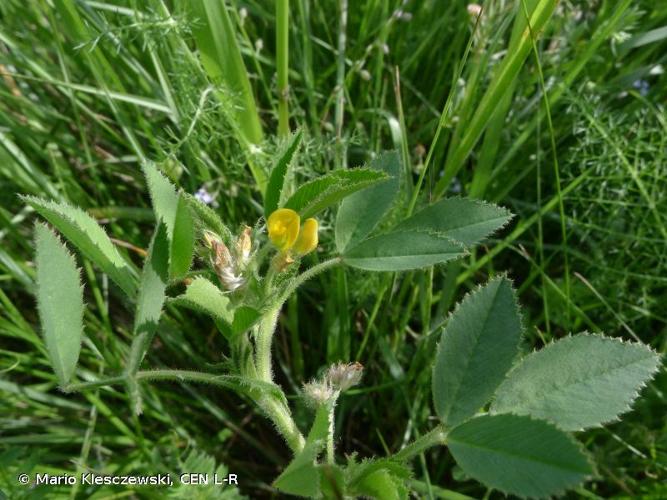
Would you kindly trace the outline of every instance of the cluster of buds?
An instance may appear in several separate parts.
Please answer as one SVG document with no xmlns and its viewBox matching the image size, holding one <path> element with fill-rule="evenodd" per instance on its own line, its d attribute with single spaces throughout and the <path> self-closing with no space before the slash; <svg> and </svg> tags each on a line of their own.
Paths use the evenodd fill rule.
<svg viewBox="0 0 667 500">
<path fill-rule="evenodd" d="M 339 394 L 358 384 L 361 380 L 363 372 L 363 366 L 357 362 L 352 363 L 338 363 L 329 367 L 323 379 L 310 382 L 304 385 L 304 394 L 309 402 L 316 406 L 329 402 L 337 398 Z"/>
<path fill-rule="evenodd" d="M 211 264 L 224 287 L 230 291 L 234 291 L 245 284 L 245 279 L 242 274 L 250 260 L 252 247 L 251 236 L 251 228 L 245 225 L 231 252 L 217 235 L 209 231 L 204 232 L 204 240 L 208 248 L 211 249 Z"/>
<path fill-rule="evenodd" d="M 278 270 L 282 270 L 290 264 L 294 262 L 294 256 L 301 257 L 313 251 L 318 246 L 318 223 L 316 219 L 312 218 L 306 219 L 302 226 L 298 213 L 292 209 L 282 208 L 275 211 L 269 216 L 267 221 L 268 235 L 270 240 L 279 251 L 274 261 L 274 265 Z"/>
</svg>

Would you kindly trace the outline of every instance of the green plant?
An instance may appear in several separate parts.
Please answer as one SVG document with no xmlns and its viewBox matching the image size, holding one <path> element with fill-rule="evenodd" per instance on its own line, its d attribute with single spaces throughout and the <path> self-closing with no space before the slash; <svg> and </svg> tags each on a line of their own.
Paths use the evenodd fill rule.
<svg viewBox="0 0 667 500">
<path fill-rule="evenodd" d="M 273 379 L 272 341 L 282 307 L 302 283 L 336 266 L 390 272 L 425 268 L 459 258 L 510 220 L 510 212 L 497 206 L 464 198 L 444 198 L 394 223 L 387 219 L 393 209 L 405 210 L 397 200 L 399 154 L 383 153 L 364 168 L 336 170 L 291 189 L 291 167 L 301 136 L 297 134 L 277 159 L 268 181 L 265 205 L 267 240 L 262 221 L 235 234 L 213 211 L 176 188 L 149 161 L 143 165 L 157 223 L 141 272 L 113 246 L 108 236 L 87 213 L 66 204 L 26 196 L 27 202 L 113 280 L 135 306 L 133 337 L 123 371 L 80 382 L 74 381 L 83 331 L 83 295 L 75 260 L 56 235 L 40 222 L 35 229 L 37 253 L 37 295 L 46 348 L 60 386 L 67 393 L 124 383 L 134 414 L 142 411 L 142 384 L 151 381 L 181 381 L 207 383 L 244 394 L 258 406 L 295 455 L 273 484 L 281 492 L 312 497 L 368 496 L 382 498 L 406 498 L 410 461 L 432 446 L 447 446 L 464 472 L 493 489 L 528 497 L 546 497 L 574 487 L 594 474 L 593 463 L 570 433 L 613 421 L 627 409 L 659 367 L 660 357 L 646 345 L 626 343 L 599 335 L 584 334 L 555 341 L 539 351 L 521 357 L 522 319 L 510 280 L 498 276 L 463 299 L 445 323 L 435 357 L 432 380 L 433 402 L 440 424 L 393 455 L 359 461 L 353 453 L 342 465 L 335 460 L 334 413 L 339 396 L 361 382 L 363 367 L 358 363 L 335 363 L 321 377 L 303 385 L 302 396 L 315 411 L 309 432 L 304 436 L 294 420 L 285 392 Z M 159 328 L 162 310 L 171 307 L 193 309 L 211 316 L 229 346 L 217 372 L 205 372 L 176 369 L 141 369 L 142 362 Z M 336 250 L 328 260 L 317 262 L 300 272 L 301 262 L 318 246 L 316 215 L 337 206 L 335 234 Z M 204 265 L 192 270 L 195 261 Z"/>
</svg>

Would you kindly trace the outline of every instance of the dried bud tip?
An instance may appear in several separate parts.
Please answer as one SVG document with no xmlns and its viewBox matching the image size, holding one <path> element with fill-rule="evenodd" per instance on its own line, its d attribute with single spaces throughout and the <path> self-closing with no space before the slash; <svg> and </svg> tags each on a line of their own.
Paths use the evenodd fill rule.
<svg viewBox="0 0 667 500">
<path fill-rule="evenodd" d="M 358 384 L 361 380 L 363 372 L 363 365 L 357 362 L 352 363 L 339 363 L 331 366 L 328 370 L 326 376 L 327 383 L 333 388 L 342 392 Z"/>
<path fill-rule="evenodd" d="M 220 243 L 222 243 L 221 238 L 220 240 L 219 236 L 212 232 L 211 231 L 205 230 L 203 236 L 204 242 L 207 247 L 211 249 L 213 249 L 215 244 Z"/>
</svg>

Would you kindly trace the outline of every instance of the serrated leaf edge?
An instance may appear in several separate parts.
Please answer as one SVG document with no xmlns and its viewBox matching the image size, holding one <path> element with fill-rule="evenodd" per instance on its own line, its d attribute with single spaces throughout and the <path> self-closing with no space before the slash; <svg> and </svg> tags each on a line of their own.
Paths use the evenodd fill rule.
<svg viewBox="0 0 667 500">
<path fill-rule="evenodd" d="M 550 495 L 543 497 L 526 496 L 507 491 L 501 488 L 491 487 L 493 489 L 502 493 L 508 497 L 515 496 L 521 498 L 529 499 L 533 498 L 538 499 L 559 497 L 568 491 L 582 485 L 587 481 L 595 478 L 599 476 L 597 469 L 597 465 L 582 443 L 575 438 L 571 433 L 558 427 L 552 422 L 548 420 L 536 418 L 530 415 L 518 414 L 509 412 L 501 415 L 511 415 L 523 418 L 527 418 L 532 421 L 544 423 L 552 427 L 564 435 L 567 439 L 584 457 L 592 472 L 583 476 L 580 482 L 568 488 L 562 488 L 558 490 Z M 461 426 L 470 421 L 481 416 L 495 416 L 489 413 L 482 415 L 478 415 L 467 420 L 456 426 L 451 429 L 452 431 L 457 427 Z M 487 484 L 470 475 L 471 478 L 480 483 L 485 485 Z"/>
<path fill-rule="evenodd" d="M 491 208 L 498 209 L 505 214 L 502 216 L 468 225 L 468 226 L 473 227 L 492 221 L 505 219 L 502 225 L 501 225 L 495 229 L 488 235 L 485 238 L 491 235 L 502 230 L 515 218 L 515 214 L 505 207 L 479 199 L 462 196 L 459 195 L 445 198 L 448 200 L 464 200 L 472 203 L 476 205 Z M 438 200 L 423 207 L 412 215 L 400 221 L 395 227 L 399 228 L 403 223 L 442 200 Z M 468 246 L 478 245 L 477 244 L 484 239 L 483 238 Z M 451 229 L 455 230 L 467 226 L 458 226 Z"/>
<path fill-rule="evenodd" d="M 613 341 L 623 344 L 633 345 L 643 347 L 649 352 L 655 355 L 658 360 L 649 377 L 638 386 L 637 390 L 633 392 L 624 410 L 619 413 L 613 418 L 599 423 L 599 424 L 575 430 L 569 429 L 562 429 L 557 422 L 545 419 L 538 419 L 547 421 L 566 432 L 582 432 L 587 429 L 600 428 L 608 424 L 619 422 L 621 421 L 621 416 L 631 411 L 634 403 L 639 397 L 642 391 L 655 376 L 660 371 L 662 355 L 650 346 L 642 342 L 631 341 L 621 338 L 608 336 L 585 331 L 574 335 L 570 333 L 566 336 L 553 341 L 539 349 L 534 349 L 529 353 L 521 357 L 508 372 L 503 381 L 498 387 L 491 401 L 490 410 L 490 414 L 496 415 L 505 414 L 513 414 L 525 416 L 530 416 L 529 414 L 525 414 L 510 412 L 493 412 L 492 409 L 496 394 L 511 376 L 515 370 L 519 369 L 530 355 L 540 352 L 554 344 L 560 342 L 569 342 L 576 338 L 584 336 Z"/>
<path fill-rule="evenodd" d="M 34 224 L 41 226 L 53 236 L 62 247 L 68 259 L 78 274 L 79 289 L 81 294 L 82 305 L 80 321 L 82 328 L 80 335 L 79 352 L 82 343 L 85 326 L 83 320 L 85 312 L 86 304 L 84 300 L 84 286 L 81 279 L 82 273 L 82 269 L 77 266 L 77 261 L 73 254 L 62 240 L 58 232 L 53 230 L 48 224 L 41 222 L 37 222 Z M 40 324 L 43 320 L 42 319 L 46 313 L 43 309 L 42 301 L 39 298 L 39 291 L 36 290 L 37 306 L 40 320 Z M 58 352 L 58 362 L 62 359 L 59 347 L 56 342 L 54 346 Z M 39 290 L 40 286 L 39 273 L 37 276 L 37 290 Z M 65 375 L 62 363 L 59 363 L 60 372 Z M 59 380 L 59 383 L 67 384 L 69 380 Z M 49 354 L 49 358 L 52 364 L 55 361 Z M 73 374 L 76 372 L 76 365 L 75 363 Z M 46 338 L 43 338 L 43 339 L 46 344 Z M 57 379 L 59 377 L 56 372 Z"/>
<path fill-rule="evenodd" d="M 440 339 L 436 344 L 436 352 L 431 372 L 431 394 L 434 406 L 435 407 L 434 395 L 435 366 L 441 347 L 443 340 L 444 333 L 452 317 L 459 312 L 461 305 L 467 300 L 494 281 L 507 281 L 512 292 L 512 296 L 519 320 L 520 329 L 519 336 L 518 348 L 526 330 L 525 327 L 525 320 L 521 306 L 518 300 L 518 295 L 514 286 L 514 281 L 509 277 L 507 272 L 502 272 L 483 283 L 477 284 L 474 288 L 469 291 L 458 301 L 453 310 L 449 312 L 446 319 L 441 327 Z M 493 397 L 508 375 L 513 370 L 516 363 L 514 363 L 505 375 L 503 382 L 500 383 L 490 398 L 485 404 L 493 400 Z M 514 359 L 516 360 L 520 354 L 518 352 Z M 456 425 L 461 425 L 463 422 Z"/>
</svg>

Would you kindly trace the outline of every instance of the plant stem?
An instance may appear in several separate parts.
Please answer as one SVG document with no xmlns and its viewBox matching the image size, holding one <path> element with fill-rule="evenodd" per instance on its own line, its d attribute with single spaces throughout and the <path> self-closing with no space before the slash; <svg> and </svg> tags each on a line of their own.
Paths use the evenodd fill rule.
<svg viewBox="0 0 667 500">
<path fill-rule="evenodd" d="M 330 268 L 342 263 L 342 257 L 334 257 L 334 258 L 324 261 L 310 268 L 299 275 L 290 283 L 283 293 L 278 301 L 281 306 L 300 285 L 324 271 Z"/>
<path fill-rule="evenodd" d="M 393 459 L 402 461 L 411 459 L 415 456 L 420 454 L 427 449 L 436 446 L 446 444 L 446 437 L 447 433 L 443 427 L 440 425 L 434 429 L 414 441 L 403 448 L 392 457 Z"/>
<path fill-rule="evenodd" d="M 268 382 L 272 382 L 271 352 L 272 340 L 282 303 L 279 304 L 265 313 L 256 331 L 255 338 L 255 361 L 258 378 L 263 381 Z"/>
<path fill-rule="evenodd" d="M 332 403 L 328 418 L 328 427 L 326 447 L 327 459 L 327 463 L 331 465 L 335 464 L 335 458 L 334 435 L 334 410 L 335 404 Z"/>
<path fill-rule="evenodd" d="M 257 401 L 258 405 L 269 419 L 272 421 L 294 454 L 298 453 L 303 449 L 305 442 L 303 436 L 294 421 L 289 410 L 285 405 L 273 398 L 266 398 Z"/>
<path fill-rule="evenodd" d="M 276 396 L 265 393 L 261 396 L 253 398 L 262 411 L 274 424 L 293 452 L 297 453 L 303 449 L 304 439 L 302 435 L 291 416 L 289 409 Z M 237 382 L 231 381 L 229 376 L 182 370 L 153 370 L 137 372 L 137 380 L 144 379 L 157 381 L 164 380 L 171 381 L 207 383 L 237 390 L 239 384 L 243 385 L 243 381 Z M 257 392 L 250 388 L 246 391 L 252 396 L 256 396 Z"/>
<path fill-rule="evenodd" d="M 127 380 L 127 375 L 122 375 L 120 376 L 110 377 L 93 381 L 71 384 L 63 388 L 64 392 L 68 393 L 73 392 L 79 392 L 88 389 L 100 387 L 110 385 L 114 385 L 122 383 Z"/>
<path fill-rule="evenodd" d="M 277 58 L 278 107 L 278 115 L 279 120 L 278 133 L 280 137 L 286 137 L 289 133 L 289 110 L 288 106 L 289 92 L 288 74 L 289 68 L 289 0 L 276 0 L 276 36 Z"/>
<path fill-rule="evenodd" d="M 132 341 L 126 369 L 125 381 L 127 385 L 129 399 L 132 410 L 136 414 L 141 413 L 141 402 L 139 389 L 136 377 L 135 377 L 143 359 L 147 352 L 154 336 L 155 332 L 147 331 L 143 331 L 135 335 Z"/>
<path fill-rule="evenodd" d="M 289 410 L 277 395 L 264 391 L 258 397 L 258 390 L 252 388 L 252 381 L 248 384 L 248 388 L 244 390 L 239 389 L 243 384 L 241 377 L 183 370 L 175 370 L 166 369 L 158 370 L 137 371 L 132 380 L 136 383 L 140 380 L 186 382 L 204 383 L 223 387 L 247 394 L 253 399 L 264 413 L 274 424 L 292 451 L 296 454 L 302 450 L 305 442 L 303 436 L 292 418 Z M 84 383 L 72 384 L 64 388 L 64 392 L 76 392 L 108 385 L 128 383 L 128 375 L 122 375 Z M 280 391 L 279 387 L 275 386 L 276 390 Z"/>
</svg>

